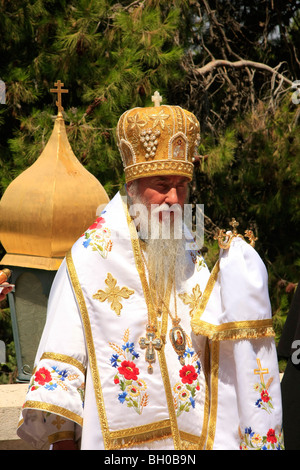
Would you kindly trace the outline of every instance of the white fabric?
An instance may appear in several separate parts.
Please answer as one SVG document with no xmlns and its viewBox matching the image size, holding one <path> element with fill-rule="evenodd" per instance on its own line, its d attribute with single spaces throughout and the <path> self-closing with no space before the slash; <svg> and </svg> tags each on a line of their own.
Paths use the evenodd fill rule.
<svg viewBox="0 0 300 470">
<path fill-rule="evenodd" d="M 266 268 L 260 257 L 254 248 L 238 236 L 232 240 L 229 250 L 221 250 L 219 259 L 220 267 L 218 279 L 201 319 L 217 325 L 236 321 L 261 320 L 271 318 L 272 314 L 268 291 L 268 277 Z"/>
<path fill-rule="evenodd" d="M 174 449 L 177 429 L 183 442 L 197 447 L 201 433 L 206 432 L 203 436 L 203 447 L 211 430 L 215 429 L 214 438 L 209 447 L 219 449 L 239 449 L 244 429 L 250 427 L 263 436 L 273 426 L 279 434 L 281 422 L 281 410 L 277 363 L 273 338 L 218 342 L 218 355 L 215 342 L 211 342 L 211 367 L 216 377 L 218 397 L 217 407 L 212 404 L 216 397 L 211 396 L 210 409 L 205 392 L 217 390 L 205 377 L 207 341 L 204 335 L 192 333 L 190 322 L 191 305 L 177 294 L 178 312 L 182 326 L 189 337 L 186 352 L 186 364 L 194 374 L 194 379 L 184 383 L 179 373 L 184 369 L 170 343 L 167 332 L 165 350 L 157 358 L 152 376 L 148 374 L 144 351 L 139 347 L 139 339 L 145 336 L 148 317 L 142 282 L 138 274 L 126 217 L 119 193 L 108 205 L 98 221 L 76 243 L 72 249 L 72 255 L 88 314 L 97 366 L 96 376 L 92 357 L 87 355 L 92 339 L 83 332 L 84 321 L 76 293 L 72 287 L 66 263 L 62 264 L 54 282 L 49 301 L 47 321 L 36 359 L 36 371 L 47 369 L 52 375 L 52 380 L 36 388 L 36 372 L 33 376 L 26 399 L 18 432 L 19 436 L 38 447 L 44 445 L 48 434 L 70 431 L 70 423 L 74 422 L 75 439 L 81 440 L 81 449 L 104 449 L 108 442 L 111 448 L 126 447 L 130 449 Z M 239 260 L 230 267 L 232 249 L 221 257 L 220 283 L 216 284 L 202 319 L 212 325 L 243 320 L 263 319 L 270 314 L 265 274 L 257 278 L 255 273 L 263 271 L 261 261 L 254 249 L 249 255 L 248 244 L 238 242 L 231 247 L 237 246 Z M 195 299 L 196 285 L 203 293 L 210 275 L 199 253 L 186 251 L 187 269 L 178 294 L 186 294 Z M 273 409 L 271 413 L 255 406 L 257 395 L 253 388 L 258 376 L 254 375 L 258 356 L 273 378 L 272 386 Z M 108 274 L 114 279 L 113 287 L 126 288 L 132 293 L 119 299 L 123 308 L 113 310 L 112 298 L 101 301 L 94 295 L 111 287 Z M 135 378 L 126 379 L 119 369 L 126 359 L 139 370 Z M 82 368 L 86 368 L 84 408 L 81 393 L 84 373 Z M 62 417 L 65 421 L 58 430 L 53 413 Z M 175 428 L 172 439 L 163 429 L 171 424 Z M 66 372 L 63 388 L 59 376 L 62 370 Z M 207 431 L 204 419 L 205 411 L 209 411 Z M 236 291 L 231 283 L 239 279 Z M 170 307 L 174 309 L 174 299 L 171 294 Z M 101 387 L 96 383 L 97 373 L 101 382 Z M 241 290 L 246 297 L 240 301 Z M 230 278 L 232 271 L 236 273 L 234 279 Z M 215 420 L 209 410 L 216 412 Z M 164 360 L 167 366 L 167 375 L 164 369 Z M 252 290 L 248 291 L 250 278 Z M 122 430 L 127 430 L 122 440 Z M 233 289 L 237 302 L 232 298 Z M 242 270 L 242 276 L 235 269 Z M 99 400 L 102 407 L 99 414 Z M 132 430 L 133 438 L 128 438 Z M 171 326 L 169 318 L 168 332 Z"/>
</svg>

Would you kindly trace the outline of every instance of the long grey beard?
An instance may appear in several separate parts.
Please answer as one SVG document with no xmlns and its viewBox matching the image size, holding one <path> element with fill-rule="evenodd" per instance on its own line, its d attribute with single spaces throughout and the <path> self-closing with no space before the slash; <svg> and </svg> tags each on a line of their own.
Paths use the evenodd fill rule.
<svg viewBox="0 0 300 470">
<path fill-rule="evenodd" d="M 147 261 L 149 272 L 149 279 L 155 284 L 158 293 L 160 292 L 162 296 L 166 293 L 170 276 L 175 283 L 178 289 L 184 277 L 185 267 L 185 252 L 183 239 L 157 239 L 149 238 L 147 244 Z"/>
<path fill-rule="evenodd" d="M 140 238 L 146 242 L 146 254 L 149 280 L 157 289 L 157 293 L 162 295 L 166 294 L 167 284 L 170 276 L 172 276 L 173 282 L 176 282 L 176 287 L 179 288 L 184 276 L 186 264 L 185 238 L 183 233 L 182 216 L 180 209 L 175 214 L 175 219 L 177 222 L 171 221 L 167 215 L 161 222 L 155 215 L 155 211 L 159 212 L 163 206 L 154 210 L 154 219 L 157 223 L 151 224 L 149 209 L 140 211 L 136 223 Z M 141 199 L 138 194 L 135 193 L 133 203 L 142 205 L 146 208 L 145 204 Z M 166 214 L 170 208 L 165 207 Z M 165 239 L 165 234 L 169 235 Z"/>
</svg>

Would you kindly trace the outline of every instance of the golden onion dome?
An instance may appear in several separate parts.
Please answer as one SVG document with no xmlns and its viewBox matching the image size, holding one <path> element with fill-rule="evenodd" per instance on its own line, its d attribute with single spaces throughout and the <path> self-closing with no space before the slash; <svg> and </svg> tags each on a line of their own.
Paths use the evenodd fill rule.
<svg viewBox="0 0 300 470">
<path fill-rule="evenodd" d="M 7 188 L 0 202 L 0 240 L 7 254 L 0 262 L 7 266 L 18 266 L 49 270 L 57 270 L 66 253 L 73 244 L 92 223 L 109 200 L 108 195 L 98 180 L 84 168 L 74 154 L 68 140 L 63 116 L 60 107 L 51 136 L 43 151 L 35 163 L 18 176 Z"/>
</svg>

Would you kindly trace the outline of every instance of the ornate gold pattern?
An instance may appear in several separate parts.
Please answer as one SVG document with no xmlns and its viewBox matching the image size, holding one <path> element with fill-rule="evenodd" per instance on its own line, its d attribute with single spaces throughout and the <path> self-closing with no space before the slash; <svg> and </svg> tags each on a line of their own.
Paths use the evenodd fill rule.
<svg viewBox="0 0 300 470">
<path fill-rule="evenodd" d="M 160 99 L 153 97 L 154 107 L 136 108 L 126 111 L 120 118 L 117 128 L 117 140 L 125 171 L 126 182 L 139 178 L 157 175 L 167 175 L 171 174 L 185 176 L 190 179 L 192 178 L 194 157 L 198 150 L 200 126 L 198 121 L 193 114 L 177 106 L 159 105 Z"/>
<path fill-rule="evenodd" d="M 45 411 L 62 416 L 72 421 L 73 421 L 81 426 L 83 425 L 83 418 L 75 413 L 74 413 L 69 410 L 59 406 L 49 403 L 29 400 L 24 403 L 23 408 L 31 409 L 35 409 L 43 411 Z M 23 423 L 22 419 L 19 424 L 19 426 Z"/>
<path fill-rule="evenodd" d="M 219 247 L 222 249 L 228 249 L 230 246 L 233 239 L 237 237 L 242 238 L 244 241 L 244 237 L 248 238 L 250 242 L 250 244 L 253 248 L 255 245 L 255 241 L 259 238 L 255 237 L 255 236 L 252 230 L 246 230 L 244 236 L 238 233 L 236 228 L 240 225 L 239 224 L 233 217 L 230 223 L 230 224 L 233 228 L 232 232 L 227 232 L 223 229 L 219 230 L 217 235 L 215 235 L 214 239 L 218 240 Z"/>
<path fill-rule="evenodd" d="M 211 390 L 210 394 L 211 400 L 210 407 L 211 405 L 208 427 L 208 435 L 206 445 L 206 450 L 212 450 L 214 442 L 215 437 L 217 416 L 218 402 L 218 391 L 219 369 L 219 360 L 220 342 L 211 342 L 211 369 L 210 382 Z"/>
<path fill-rule="evenodd" d="M 111 304 L 111 308 L 119 317 L 122 307 L 121 299 L 128 299 L 134 292 L 134 290 L 124 287 L 120 288 L 117 284 L 117 280 L 113 277 L 111 273 L 108 273 L 105 283 L 108 287 L 104 290 L 98 290 L 96 294 L 93 295 L 93 298 L 103 302 L 107 300 Z"/>
<path fill-rule="evenodd" d="M 214 325 L 200 320 L 198 323 L 193 322 L 192 328 L 194 333 L 203 335 L 214 341 L 234 340 L 243 339 L 247 339 L 263 337 L 274 337 L 275 335 L 272 324 L 272 319 L 265 319 L 263 320 L 246 321 L 234 322 L 230 322 L 219 325 Z"/>
<path fill-rule="evenodd" d="M 197 325 L 197 324 L 200 320 L 203 313 L 206 307 L 210 297 L 212 291 L 218 276 L 219 270 L 219 259 L 214 266 L 212 270 L 204 291 L 203 295 L 202 295 L 200 303 L 197 310 L 196 311 L 193 316 L 191 322 L 192 330 L 194 324 Z"/>
<path fill-rule="evenodd" d="M 60 429 L 63 425 L 64 424 L 66 423 L 66 420 L 61 417 L 62 416 L 56 415 L 55 414 L 55 419 L 50 423 L 53 424 L 59 431 Z"/>
<path fill-rule="evenodd" d="M 109 431 L 106 413 L 105 409 L 101 384 L 99 371 L 96 356 L 89 316 L 84 298 L 74 264 L 72 258 L 71 249 L 66 256 L 67 267 L 81 314 L 82 319 L 85 332 L 86 341 L 94 387 L 99 419 L 102 431 L 104 444 L 105 449 L 109 449 Z"/>
<path fill-rule="evenodd" d="M 193 172 L 193 164 L 189 162 L 184 162 L 180 160 L 176 161 L 169 160 L 167 161 L 161 161 L 153 160 L 152 162 L 142 163 L 138 163 L 131 166 L 125 168 L 125 178 L 127 182 L 138 178 L 154 176 L 165 175 L 174 175 L 185 176 L 191 179 Z"/>
<path fill-rule="evenodd" d="M 196 284 L 196 286 L 192 288 L 192 294 L 184 293 L 182 293 L 178 294 L 179 298 L 183 301 L 184 304 L 189 305 L 191 309 L 189 313 L 192 317 L 193 316 L 195 312 L 196 312 L 200 302 L 201 296 L 202 298 L 202 293 L 198 284 Z"/>
<path fill-rule="evenodd" d="M 260 376 L 260 380 L 263 384 L 264 382 L 264 374 L 269 374 L 269 370 L 267 369 L 262 369 L 261 363 L 259 358 L 256 359 L 258 365 L 258 369 L 254 369 L 254 374 Z"/>
<path fill-rule="evenodd" d="M 75 434 L 73 431 L 61 431 L 63 432 L 58 432 L 48 436 L 48 440 L 50 444 L 53 444 L 55 442 L 65 440 L 74 440 Z"/>
<path fill-rule="evenodd" d="M 145 355 L 145 359 L 148 364 L 148 371 L 149 373 L 153 373 L 153 369 L 152 365 L 155 361 L 155 350 L 160 350 L 163 346 L 162 342 L 160 338 L 156 336 L 156 333 L 157 329 L 151 325 L 147 325 L 146 330 L 146 337 L 141 337 L 139 341 L 139 346 L 140 344 L 141 349 L 146 349 Z"/>
<path fill-rule="evenodd" d="M 112 431 L 110 434 L 111 438 L 114 442 L 114 448 L 117 448 L 118 444 L 122 443 L 122 448 L 126 442 L 127 446 L 139 443 L 143 443 L 153 439 L 169 437 L 171 436 L 170 420 L 166 419 L 168 420 L 163 420 L 153 423 L 145 425 L 137 426 L 116 431 Z"/>
</svg>

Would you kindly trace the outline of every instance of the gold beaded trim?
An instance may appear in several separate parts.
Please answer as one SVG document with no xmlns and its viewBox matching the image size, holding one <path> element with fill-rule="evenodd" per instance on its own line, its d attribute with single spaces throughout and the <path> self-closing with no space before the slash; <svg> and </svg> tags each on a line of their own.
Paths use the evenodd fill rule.
<svg viewBox="0 0 300 470">
<path fill-rule="evenodd" d="M 159 160 L 143 163 L 138 163 L 130 166 L 125 169 L 125 178 L 127 182 L 140 178 L 161 175 L 166 175 L 170 174 L 175 175 L 185 176 L 192 180 L 193 171 L 194 167 L 192 163 L 183 161 Z"/>
</svg>

